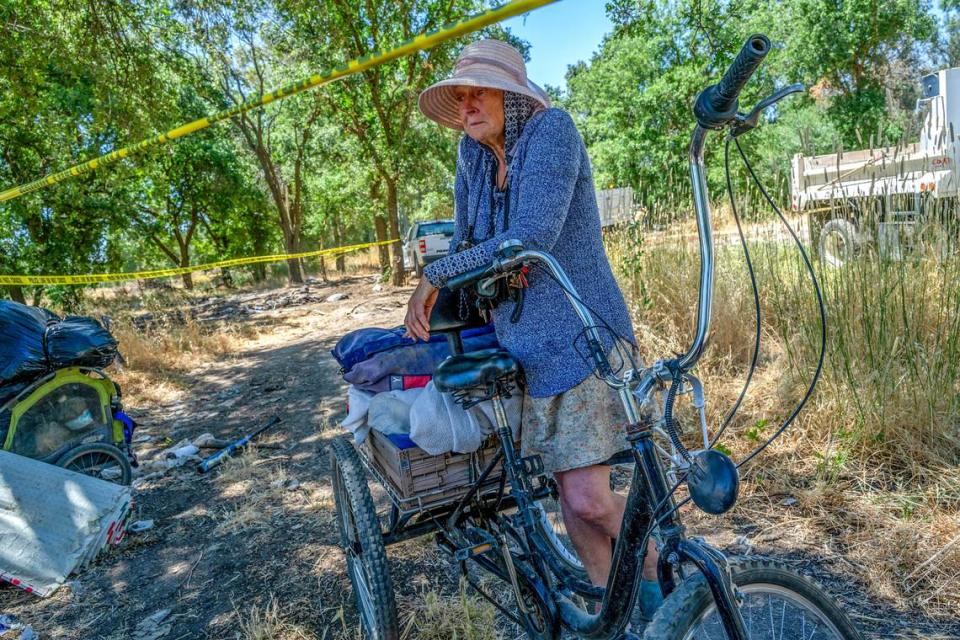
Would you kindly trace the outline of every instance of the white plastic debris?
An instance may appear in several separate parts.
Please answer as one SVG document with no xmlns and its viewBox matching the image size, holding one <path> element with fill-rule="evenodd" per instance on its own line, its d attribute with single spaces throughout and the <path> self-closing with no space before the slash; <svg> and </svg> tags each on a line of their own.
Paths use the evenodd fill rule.
<svg viewBox="0 0 960 640">
<path fill-rule="evenodd" d="M 154 522 L 151 518 L 146 520 L 139 520 L 127 526 L 127 531 L 131 533 L 139 533 L 150 530 L 154 527 Z"/>
<path fill-rule="evenodd" d="M 0 634 L 10 630 L 18 630 L 23 628 L 23 624 L 14 616 L 4 614 L 0 614 Z"/>
<path fill-rule="evenodd" d="M 167 635 L 172 628 L 172 623 L 169 622 L 163 623 L 170 614 L 170 609 L 164 609 L 155 612 L 140 622 L 134 630 L 132 640 L 159 640 Z"/>
<path fill-rule="evenodd" d="M 335 293 L 329 296 L 324 300 L 327 302 L 334 302 L 341 301 L 347 299 L 350 295 L 340 292 L 342 293 Z"/>
<path fill-rule="evenodd" d="M 111 481 L 120 478 L 122 474 L 122 469 L 118 467 L 106 467 L 99 472 L 99 477 L 105 480 Z"/>
<path fill-rule="evenodd" d="M 172 452 L 174 457 L 178 459 L 188 458 L 191 456 L 196 456 L 199 452 L 199 447 L 193 444 L 188 444 L 177 449 Z"/>
<path fill-rule="evenodd" d="M 193 441 L 193 445 L 199 448 L 202 447 L 212 441 L 216 440 L 215 436 L 211 433 L 204 433 L 197 437 Z"/>
</svg>

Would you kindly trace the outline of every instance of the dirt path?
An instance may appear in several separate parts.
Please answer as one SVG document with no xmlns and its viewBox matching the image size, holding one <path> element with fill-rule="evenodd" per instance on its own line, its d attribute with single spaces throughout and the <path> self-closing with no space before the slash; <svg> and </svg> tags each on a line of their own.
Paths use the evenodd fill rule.
<svg viewBox="0 0 960 640">
<path fill-rule="evenodd" d="M 281 445 L 282 449 L 258 449 L 209 475 L 198 476 L 190 465 L 138 482 L 135 519 L 153 519 L 155 528 L 130 538 L 124 546 L 48 599 L 40 600 L 10 587 L 0 587 L 0 613 L 11 614 L 32 625 L 42 638 L 166 640 L 255 637 L 249 627 L 275 625 L 276 633 L 262 638 L 356 638 L 356 613 L 337 538 L 325 442 L 340 434 L 335 424 L 342 415 L 344 386 L 329 351 L 346 328 L 399 325 L 408 290 L 376 290 L 370 278 L 354 278 L 324 289 L 316 302 L 258 312 L 233 321 L 254 323 L 264 329 L 233 358 L 191 370 L 180 398 L 148 407 L 131 397 L 126 399 L 142 426 L 139 435 L 153 440 L 137 444 L 143 460 L 150 461 L 165 445 L 206 432 L 230 439 L 275 415 L 284 421 L 265 441 Z M 721 545 L 735 551 L 778 555 L 828 584 L 872 638 L 960 638 L 960 623 L 930 620 L 909 611 L 896 611 L 886 602 L 861 596 L 857 568 L 841 557 L 825 556 L 817 540 L 797 540 L 789 535 L 789 514 L 779 508 L 755 517 L 755 504 L 724 521 L 729 528 L 710 530 L 718 525 L 696 517 L 696 528 Z M 440 559 L 429 538 L 408 542 L 390 551 L 402 616 L 430 590 L 452 593 L 457 589 L 457 573 Z M 336 291 L 349 297 L 335 302 L 322 301 Z M 250 615 L 252 608 L 261 613 L 259 622 Z"/>
</svg>

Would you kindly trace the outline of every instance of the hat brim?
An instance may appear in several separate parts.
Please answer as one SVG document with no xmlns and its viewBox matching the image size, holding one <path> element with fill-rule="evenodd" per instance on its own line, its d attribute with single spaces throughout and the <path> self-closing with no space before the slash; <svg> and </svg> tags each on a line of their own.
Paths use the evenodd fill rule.
<svg viewBox="0 0 960 640">
<path fill-rule="evenodd" d="M 421 93 L 418 100 L 419 109 L 424 116 L 446 127 L 460 131 L 463 130 L 454 88 L 458 86 L 483 87 L 509 91 L 528 96 L 540 102 L 544 108 L 549 108 L 551 104 L 549 97 L 543 89 L 528 79 L 526 86 L 505 79 L 496 74 L 468 73 L 460 76 L 440 81 L 430 86 Z"/>
</svg>

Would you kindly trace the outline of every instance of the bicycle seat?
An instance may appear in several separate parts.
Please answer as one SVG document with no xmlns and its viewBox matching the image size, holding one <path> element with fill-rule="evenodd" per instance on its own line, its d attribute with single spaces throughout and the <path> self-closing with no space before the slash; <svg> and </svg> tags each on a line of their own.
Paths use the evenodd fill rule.
<svg viewBox="0 0 960 640">
<path fill-rule="evenodd" d="M 448 392 L 487 387 L 501 378 L 516 375 L 520 369 L 518 362 L 507 351 L 500 349 L 486 349 L 464 354 L 452 356 L 443 361 L 435 370 L 433 380 L 437 389 L 443 392 Z"/>
</svg>

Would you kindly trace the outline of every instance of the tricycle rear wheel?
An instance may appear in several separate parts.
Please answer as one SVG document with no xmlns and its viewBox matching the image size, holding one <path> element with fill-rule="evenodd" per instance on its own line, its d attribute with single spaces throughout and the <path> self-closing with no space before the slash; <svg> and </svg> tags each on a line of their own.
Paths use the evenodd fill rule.
<svg viewBox="0 0 960 640">
<path fill-rule="evenodd" d="M 342 548 L 346 557 L 349 574 L 365 635 L 373 640 L 398 640 L 400 635 L 395 597 L 380 524 L 363 467 L 352 444 L 347 439 L 337 438 L 331 442 L 331 460 L 333 487 Z"/>
</svg>

